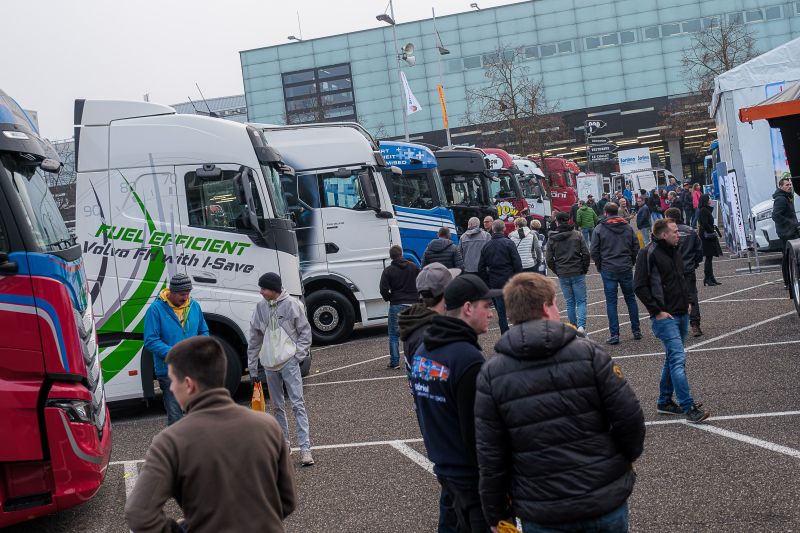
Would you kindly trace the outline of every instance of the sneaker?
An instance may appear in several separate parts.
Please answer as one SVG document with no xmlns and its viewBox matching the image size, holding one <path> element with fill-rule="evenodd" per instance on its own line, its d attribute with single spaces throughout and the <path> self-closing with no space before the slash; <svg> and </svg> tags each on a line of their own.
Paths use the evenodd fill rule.
<svg viewBox="0 0 800 533">
<path fill-rule="evenodd" d="M 620 340 L 619 339 L 619 335 L 612 335 L 607 339 L 606 344 L 612 345 L 616 345 L 619 344 Z"/>
<path fill-rule="evenodd" d="M 643 337 L 641 332 L 639 331 L 635 331 L 634 333 L 633 331 L 633 336 L 634 340 L 641 340 Z"/>
<path fill-rule="evenodd" d="M 683 415 L 683 411 L 678 404 L 674 402 L 674 400 L 670 399 L 669 403 L 657 404 L 657 413 L 661 414 L 672 415 Z"/>
<path fill-rule="evenodd" d="M 310 450 L 301 450 L 301 462 L 302 466 L 310 466 L 315 464 L 313 457 Z"/>
<path fill-rule="evenodd" d="M 709 417 L 710 413 L 706 411 L 700 409 L 696 403 L 690 408 L 686 414 L 686 418 L 687 422 L 696 424 L 701 423 Z"/>
<path fill-rule="evenodd" d="M 691 328 L 691 333 L 693 337 L 698 337 L 703 335 L 703 333 L 701 329 L 699 324 L 694 324 L 690 326 Z"/>
<path fill-rule="evenodd" d="M 582 326 L 577 328 L 577 332 L 581 335 L 585 335 L 586 333 L 586 331 L 584 327 Z"/>
<path fill-rule="evenodd" d="M 386 368 L 389 369 L 393 370 L 400 369 L 401 367 L 399 363 L 389 363 Z"/>
</svg>

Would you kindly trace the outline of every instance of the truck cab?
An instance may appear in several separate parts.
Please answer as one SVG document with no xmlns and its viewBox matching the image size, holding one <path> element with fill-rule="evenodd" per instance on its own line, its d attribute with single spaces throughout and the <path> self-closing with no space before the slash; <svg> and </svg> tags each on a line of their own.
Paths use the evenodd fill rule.
<svg viewBox="0 0 800 533">
<path fill-rule="evenodd" d="M 185 272 L 193 283 L 191 297 L 199 303 L 211 333 L 222 344 L 228 361 L 226 387 L 233 392 L 239 385 L 245 364 L 250 319 L 259 300 L 258 277 L 265 272 L 275 272 L 282 276 L 284 288 L 293 295 L 301 296 L 297 242 L 281 186 L 280 173 L 286 171 L 279 153 L 269 146 L 259 130 L 236 122 L 196 115 L 179 115 L 170 107 L 148 102 L 77 100 L 75 104 L 77 189 L 76 198 L 76 235 L 85 253 L 93 309 L 98 323 L 102 368 L 110 401 L 154 397 L 153 356 L 143 347 L 144 315 L 173 275 Z M 307 357 L 303 371 L 307 373 L 311 358 Z"/>
<path fill-rule="evenodd" d="M 545 157 L 543 164 L 533 156 L 529 155 L 527 157 L 537 163 L 544 171 L 550 194 L 553 218 L 559 212 L 569 212 L 572 206 L 577 202 L 576 177 L 578 173 L 577 168 L 575 164 L 563 158 L 555 157 Z"/>
<path fill-rule="evenodd" d="M 57 154 L 50 144 L 39 137 L 37 129 L 19 105 L 0 90 L 0 322 L 2 326 L 0 338 L 0 430 L 3 436 L 0 440 L 0 528 L 84 503 L 99 490 L 105 475 L 111 451 L 111 431 L 97 345 L 95 326 L 87 285 L 82 246 L 70 235 L 47 185 L 45 174 L 59 173 L 61 166 Z"/>
<path fill-rule="evenodd" d="M 389 264 L 389 250 L 392 245 L 401 244 L 400 230 L 383 174 L 390 170 L 381 154 L 378 144 L 360 125 L 352 123 L 329 123 L 291 126 L 254 125 L 263 131 L 269 144 L 277 148 L 296 174 L 281 176 L 288 206 L 295 219 L 300 256 L 300 268 L 309 320 L 315 343 L 342 342 L 349 337 L 355 325 L 368 326 L 386 324 L 388 319 L 388 305 L 380 296 L 379 283 L 383 269 Z"/>
<path fill-rule="evenodd" d="M 519 182 L 522 172 L 514 166 L 513 158 L 504 150 L 497 148 L 486 148 L 481 149 L 486 153 L 493 179 L 489 182 L 490 197 L 498 212 L 498 217 L 506 223 L 506 235 L 514 230 L 514 219 L 521 217 L 529 219 L 529 205 Z"/>
<path fill-rule="evenodd" d="M 457 243 L 458 239 L 453 213 L 446 205 L 446 199 L 441 177 L 438 171 L 436 158 L 432 151 L 425 146 L 409 143 L 393 141 L 380 141 L 380 149 L 386 164 L 399 168 L 403 173 L 385 172 L 385 182 L 391 198 L 399 227 L 405 257 L 421 267 L 424 252 L 429 242 L 437 237 L 437 231 L 444 226 L 451 230 L 451 239 Z"/>
<path fill-rule="evenodd" d="M 550 196 L 547 190 L 544 172 L 533 161 L 517 156 L 512 156 L 514 167 L 522 173 L 518 175 L 518 180 L 528 205 L 529 213 L 532 218 L 540 220 L 542 224 L 542 231 L 546 232 L 552 216 L 552 210 Z"/>
<path fill-rule="evenodd" d="M 434 151 L 442 180 L 448 207 L 453 211 L 457 231 L 460 236 L 468 228 L 468 220 L 472 217 L 476 217 L 482 220 L 486 216 L 498 217 L 497 209 L 492 203 L 489 195 L 491 176 L 489 169 L 489 164 L 484 153 L 480 149 L 461 147 L 453 147 Z"/>
</svg>

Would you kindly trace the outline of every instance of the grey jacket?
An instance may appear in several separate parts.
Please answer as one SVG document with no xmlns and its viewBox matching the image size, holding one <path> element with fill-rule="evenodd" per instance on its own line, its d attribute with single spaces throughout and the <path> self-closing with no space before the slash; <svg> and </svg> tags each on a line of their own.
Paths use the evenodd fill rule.
<svg viewBox="0 0 800 533">
<path fill-rule="evenodd" d="M 458 247 L 463 259 L 464 271 L 468 273 L 477 273 L 482 249 L 491 238 L 489 234 L 480 228 L 474 228 L 462 234 Z"/>
<path fill-rule="evenodd" d="M 293 341 L 296 347 L 294 357 L 300 361 L 309 355 L 312 338 L 311 327 L 306 317 L 304 305 L 297 299 L 284 290 L 276 301 L 272 302 L 262 299 L 257 305 L 251 319 L 247 353 L 248 357 L 248 370 L 252 379 L 258 375 L 258 368 L 259 355 L 267 333 L 278 327 Z"/>
</svg>

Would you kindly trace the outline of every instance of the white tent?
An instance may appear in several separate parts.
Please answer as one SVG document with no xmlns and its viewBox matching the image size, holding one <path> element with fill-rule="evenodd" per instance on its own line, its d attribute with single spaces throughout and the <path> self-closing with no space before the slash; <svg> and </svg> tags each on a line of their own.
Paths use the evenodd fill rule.
<svg viewBox="0 0 800 533">
<path fill-rule="evenodd" d="M 751 124 L 740 123 L 738 113 L 740 108 L 755 105 L 781 91 L 785 84 L 800 79 L 800 39 L 794 39 L 718 76 L 715 80 L 715 88 L 709 109 L 711 117 L 716 121 L 719 142 L 720 160 L 726 163 L 728 172 L 734 169 L 739 188 L 744 216 L 749 218 L 752 206 L 769 199 L 776 188 L 776 180 L 788 171 L 780 133 L 772 132 L 765 120 Z"/>
</svg>

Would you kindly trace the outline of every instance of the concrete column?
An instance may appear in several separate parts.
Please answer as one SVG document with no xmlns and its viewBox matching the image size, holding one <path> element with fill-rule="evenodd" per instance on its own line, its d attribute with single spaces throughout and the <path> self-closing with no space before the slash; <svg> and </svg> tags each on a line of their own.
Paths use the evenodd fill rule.
<svg viewBox="0 0 800 533">
<path fill-rule="evenodd" d="M 680 148 L 680 139 L 674 138 L 667 141 L 671 164 L 670 166 L 670 170 L 680 182 L 683 180 L 683 175 L 682 156 Z"/>
</svg>

